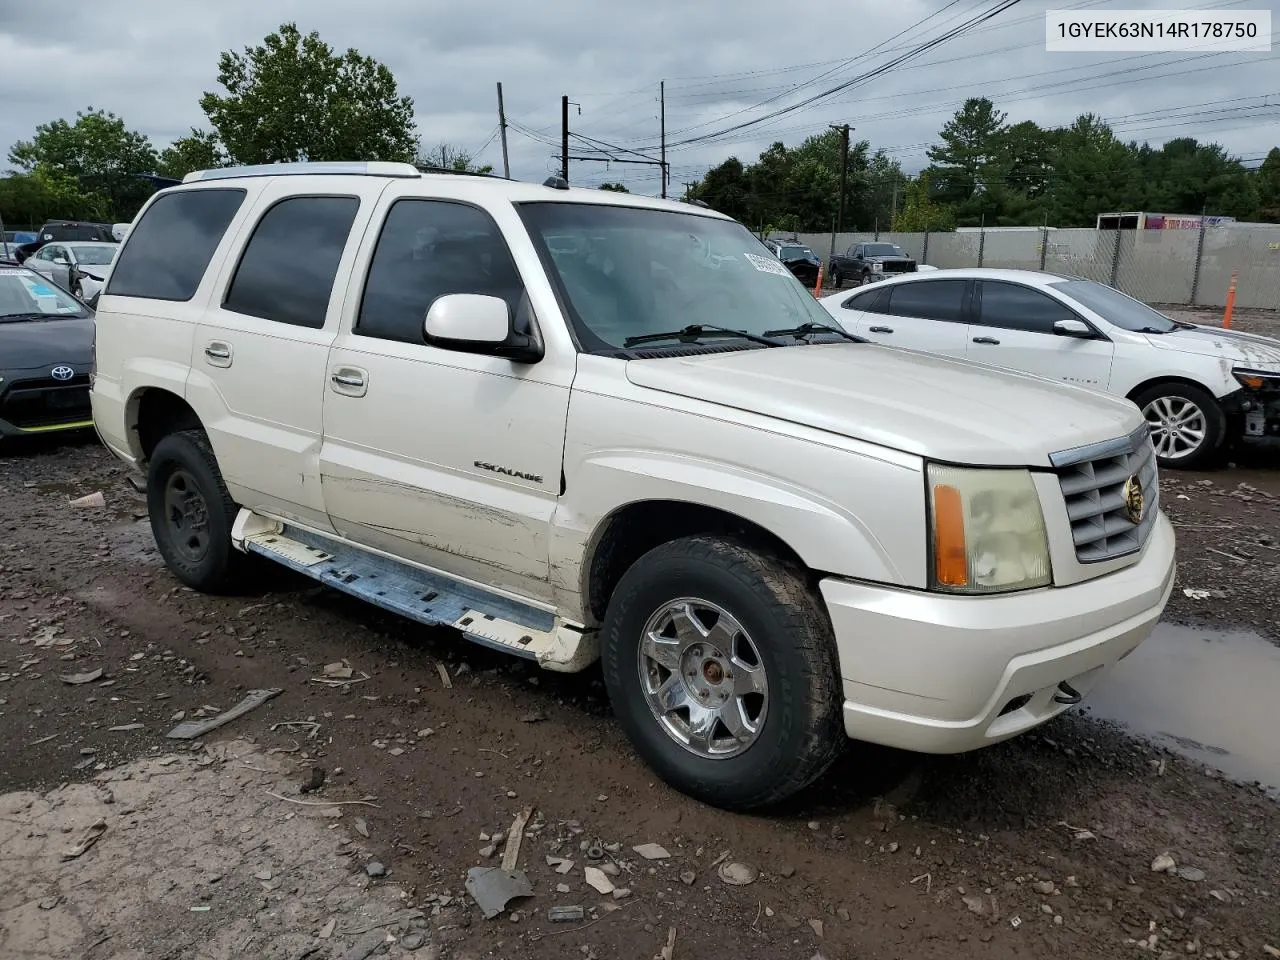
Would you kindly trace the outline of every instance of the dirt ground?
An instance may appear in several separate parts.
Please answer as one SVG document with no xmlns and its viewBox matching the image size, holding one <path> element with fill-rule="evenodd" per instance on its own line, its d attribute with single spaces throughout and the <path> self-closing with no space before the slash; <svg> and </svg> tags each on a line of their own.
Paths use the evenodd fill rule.
<svg viewBox="0 0 1280 960">
<path fill-rule="evenodd" d="M 92 439 L 9 449 L 0 454 L 0 821 L 0 956 L 36 960 L 150 958 L 436 956 L 448 958 L 659 958 L 674 929 L 674 958 L 983 958 L 1185 956 L 1264 958 L 1280 946 L 1280 806 L 1256 785 L 1240 784 L 1077 713 L 1017 740 L 964 757 L 928 758 L 853 746 L 823 781 L 785 809 L 762 816 L 731 815 L 694 803 L 652 778 L 614 727 L 598 672 L 559 677 L 387 615 L 281 572 L 249 597 L 209 598 L 180 587 L 158 562 L 140 498 L 119 466 Z M 1168 620 L 1232 624 L 1280 641 L 1280 455 L 1254 449 L 1214 474 L 1164 474 L 1162 498 L 1178 529 L 1181 566 Z M 514 818 L 532 807 L 518 856 L 535 895 L 486 920 L 464 888 L 469 867 L 498 865 Z M 279 695 L 200 742 L 166 739 L 178 721 L 212 716 L 258 688 L 282 688 Z M 101 817 L 107 826 L 99 841 L 74 859 L 59 859 Z M 624 894 L 602 896 L 585 883 L 584 867 L 598 866 Z M 755 881 L 733 886 L 720 878 L 723 863 L 746 863 Z M 548 908 L 581 905 L 583 920 L 550 922 Z M 353 670 L 349 683 L 324 675 L 324 665 L 345 660 Z M 106 507 L 72 507 L 70 499 L 102 490 Z M 646 861 L 632 847 L 658 842 L 670 855 Z M 1153 872 L 1153 861 L 1168 853 L 1176 872 Z M 368 876 L 375 859 L 388 875 Z"/>
</svg>

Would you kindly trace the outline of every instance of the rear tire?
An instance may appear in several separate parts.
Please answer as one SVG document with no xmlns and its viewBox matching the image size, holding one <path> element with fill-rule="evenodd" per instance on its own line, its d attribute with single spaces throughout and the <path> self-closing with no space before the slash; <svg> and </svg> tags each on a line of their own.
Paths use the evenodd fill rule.
<svg viewBox="0 0 1280 960">
<path fill-rule="evenodd" d="M 1159 466 L 1168 469 L 1197 469 L 1211 465 L 1221 452 L 1226 435 L 1227 419 L 1216 399 L 1206 391 L 1198 387 L 1181 383 L 1163 383 L 1147 388 L 1133 398 L 1150 425 Z"/>
<path fill-rule="evenodd" d="M 147 476 L 147 495 L 151 527 L 159 550 L 169 570 L 186 585 L 205 593 L 232 593 L 241 584 L 248 557 L 233 548 L 230 534 L 239 509 L 228 493 L 207 436 L 202 430 L 191 429 L 170 434 L 159 441 L 150 459 Z"/>
<path fill-rule="evenodd" d="M 602 628 L 602 662 L 605 681 L 619 724 L 641 756 L 668 784 L 703 802 L 726 809 L 745 810 L 772 805 L 807 787 L 829 767 L 845 743 L 834 637 L 823 605 L 807 582 L 802 569 L 729 540 L 698 535 L 653 548 L 626 572 L 610 600 Z"/>
</svg>

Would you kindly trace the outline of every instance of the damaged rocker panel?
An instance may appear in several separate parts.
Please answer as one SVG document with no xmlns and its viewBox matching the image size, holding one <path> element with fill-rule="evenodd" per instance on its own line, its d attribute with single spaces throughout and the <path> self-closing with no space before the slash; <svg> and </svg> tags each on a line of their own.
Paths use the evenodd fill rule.
<svg viewBox="0 0 1280 960">
<path fill-rule="evenodd" d="M 239 549 L 273 560 L 323 584 L 425 625 L 452 627 L 480 645 L 537 662 L 542 668 L 563 673 L 583 669 L 599 657 L 597 635 L 552 613 L 444 575 L 428 571 L 242 510 L 233 529 L 233 541 Z"/>
</svg>

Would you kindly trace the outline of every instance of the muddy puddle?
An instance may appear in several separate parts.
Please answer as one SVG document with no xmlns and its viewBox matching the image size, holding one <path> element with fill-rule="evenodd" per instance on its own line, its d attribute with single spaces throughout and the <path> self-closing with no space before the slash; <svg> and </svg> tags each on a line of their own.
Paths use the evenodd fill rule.
<svg viewBox="0 0 1280 960">
<path fill-rule="evenodd" d="M 1136 733 L 1148 737 L 1207 767 L 1217 768 L 1233 779 L 1263 783 L 1273 795 L 1280 795 L 1280 648 L 1253 634 L 1160 624 L 1150 638 L 1103 680 L 1086 701 L 1092 716 L 1121 722 Z"/>
</svg>

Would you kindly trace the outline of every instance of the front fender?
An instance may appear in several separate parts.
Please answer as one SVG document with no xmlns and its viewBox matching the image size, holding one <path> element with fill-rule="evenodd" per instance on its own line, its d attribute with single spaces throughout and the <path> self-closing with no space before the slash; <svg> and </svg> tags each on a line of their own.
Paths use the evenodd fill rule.
<svg viewBox="0 0 1280 960">
<path fill-rule="evenodd" d="M 816 431 L 754 417 L 751 424 L 680 410 L 646 405 L 639 409 L 623 400 L 595 396 L 589 406 L 572 403 L 565 459 L 565 493 L 557 508 L 551 543 L 552 574 L 564 596 L 580 593 L 583 564 L 612 515 L 630 505 L 650 501 L 678 501 L 718 510 L 764 528 L 788 546 L 809 569 L 848 578 L 911 587 L 925 587 L 927 534 L 922 461 L 915 458 L 859 443 Z"/>
</svg>

